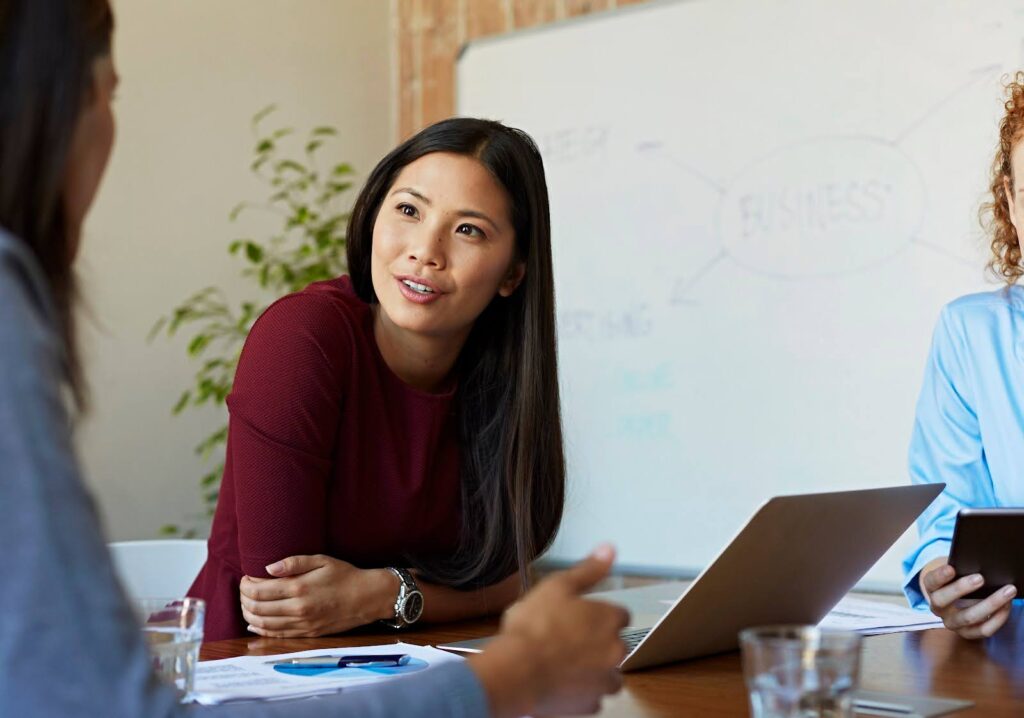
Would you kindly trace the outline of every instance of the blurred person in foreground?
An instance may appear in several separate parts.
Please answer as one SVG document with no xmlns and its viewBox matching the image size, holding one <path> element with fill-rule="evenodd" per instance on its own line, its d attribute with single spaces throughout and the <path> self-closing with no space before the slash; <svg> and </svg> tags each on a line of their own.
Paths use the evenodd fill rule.
<svg viewBox="0 0 1024 718">
<path fill-rule="evenodd" d="M 574 568 L 548 578 L 504 614 L 500 633 L 484 654 L 366 690 L 308 701 L 203 707 L 181 705 L 179 693 L 154 678 L 140 630 L 113 572 L 93 502 L 84 485 L 72 447 L 72 417 L 84 413 L 87 401 L 74 334 L 75 282 L 73 268 L 84 219 L 96 193 L 114 142 L 113 94 L 118 81 L 111 52 L 113 17 L 107 0 L 0 0 L 0 193 L 0 540 L 9 551 L 0 637 L 0 716 L 57 716 L 313 716 L 508 716 L 594 712 L 603 695 L 617 690 L 621 682 L 617 667 L 625 652 L 617 633 L 629 620 L 622 609 L 579 597 L 608 573 L 614 555 L 604 546 Z"/>
</svg>

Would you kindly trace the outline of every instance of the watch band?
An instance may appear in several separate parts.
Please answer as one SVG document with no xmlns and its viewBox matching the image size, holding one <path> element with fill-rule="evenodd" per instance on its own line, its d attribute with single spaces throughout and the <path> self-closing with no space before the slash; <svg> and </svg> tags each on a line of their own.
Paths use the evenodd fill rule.
<svg viewBox="0 0 1024 718">
<path fill-rule="evenodd" d="M 393 621 L 382 621 L 387 625 L 397 629 L 403 628 L 416 622 L 421 616 L 423 609 L 423 596 L 412 574 L 407 569 L 392 567 L 387 567 L 399 580 L 400 584 L 394 607 L 395 617 Z"/>
</svg>

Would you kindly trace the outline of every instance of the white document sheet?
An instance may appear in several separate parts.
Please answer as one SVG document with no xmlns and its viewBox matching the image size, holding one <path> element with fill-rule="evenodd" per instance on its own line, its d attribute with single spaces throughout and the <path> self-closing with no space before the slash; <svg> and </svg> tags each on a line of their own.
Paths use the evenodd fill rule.
<svg viewBox="0 0 1024 718">
<path fill-rule="evenodd" d="M 195 683 L 192 698 L 195 702 L 208 705 L 244 700 L 271 700 L 315 696 L 382 682 L 401 676 L 428 670 L 434 666 L 464 659 L 434 648 L 401 643 L 384 645 L 320 649 L 284 654 L 264 656 L 247 656 L 200 662 L 196 665 Z M 346 668 L 321 671 L 304 671 L 284 672 L 271 662 L 294 657 L 358 655 L 407 654 L 412 658 L 408 665 L 394 668 Z"/>
<path fill-rule="evenodd" d="M 819 624 L 819 628 L 853 631 L 866 635 L 875 635 L 889 633 L 916 631 L 942 627 L 942 621 L 930 612 L 912 609 L 903 605 L 848 596 L 842 599 Z"/>
</svg>

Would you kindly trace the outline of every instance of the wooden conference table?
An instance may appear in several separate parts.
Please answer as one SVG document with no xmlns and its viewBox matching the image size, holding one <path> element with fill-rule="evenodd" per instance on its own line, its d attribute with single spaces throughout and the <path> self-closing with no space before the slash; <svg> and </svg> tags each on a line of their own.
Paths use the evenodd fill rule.
<svg viewBox="0 0 1024 718">
<path fill-rule="evenodd" d="M 953 715 L 994 717 L 1024 716 L 1024 612 L 1018 607 L 1010 623 L 995 638 L 976 642 L 966 641 L 944 629 L 866 637 L 864 644 L 861 684 L 864 689 L 916 695 L 930 695 L 974 701 L 975 707 Z M 626 675 L 623 692 L 605 700 L 601 717 L 747 716 L 748 711 L 739 654 L 732 653 L 670 665 Z M 248 655 L 266 655 L 318 648 L 351 647 L 400 641 L 434 645 L 491 635 L 496 631 L 497 621 L 493 619 L 426 628 L 400 633 L 367 629 L 340 636 L 312 639 L 281 639 L 247 638 L 205 643 L 201 650 L 201 660 Z"/>
</svg>

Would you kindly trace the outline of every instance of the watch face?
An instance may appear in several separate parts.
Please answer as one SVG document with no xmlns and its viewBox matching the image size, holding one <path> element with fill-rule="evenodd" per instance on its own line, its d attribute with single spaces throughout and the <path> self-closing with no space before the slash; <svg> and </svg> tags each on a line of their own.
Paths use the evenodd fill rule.
<svg viewBox="0 0 1024 718">
<path fill-rule="evenodd" d="M 413 591 L 407 597 L 403 605 L 403 618 L 406 623 L 412 623 L 418 620 L 423 612 L 424 604 L 423 595 L 418 591 Z"/>
</svg>

